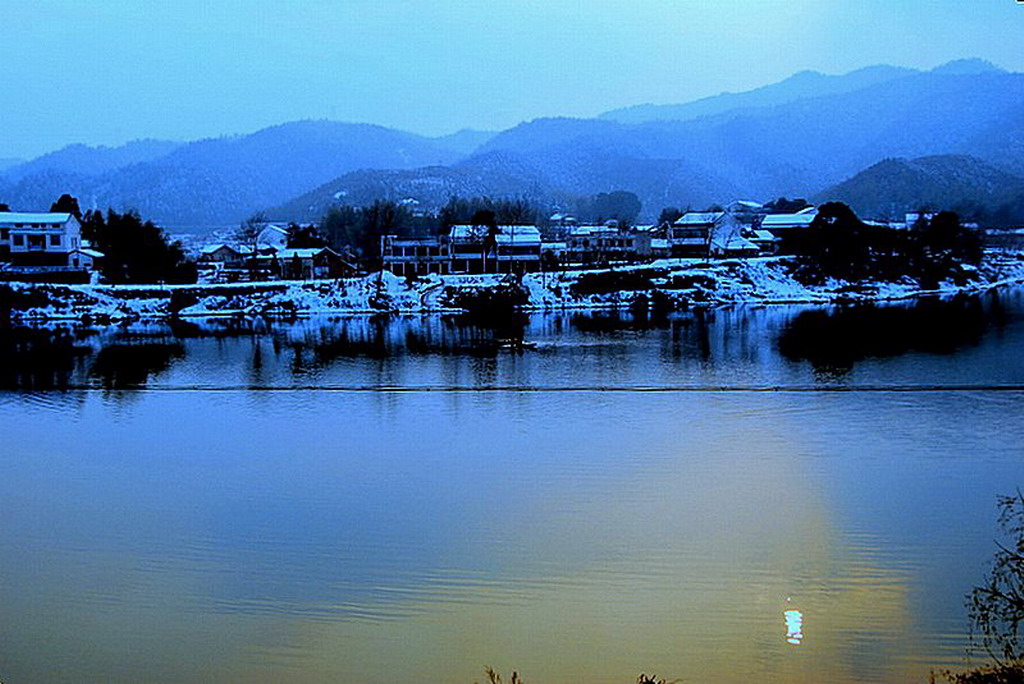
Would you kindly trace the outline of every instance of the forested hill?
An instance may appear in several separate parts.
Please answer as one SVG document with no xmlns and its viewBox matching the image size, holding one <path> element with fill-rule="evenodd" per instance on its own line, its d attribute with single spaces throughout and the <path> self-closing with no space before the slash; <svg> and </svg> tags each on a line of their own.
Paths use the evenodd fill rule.
<svg viewBox="0 0 1024 684">
<path fill-rule="evenodd" d="M 968 156 L 944 155 L 911 159 L 887 159 L 824 191 L 814 198 L 818 202 L 838 200 L 848 204 L 860 215 L 884 218 L 900 218 L 906 212 L 921 209 L 954 209 L 971 218 L 981 217 L 990 222 L 1024 222 L 1024 177 L 1004 171 L 978 159 Z"/>
</svg>

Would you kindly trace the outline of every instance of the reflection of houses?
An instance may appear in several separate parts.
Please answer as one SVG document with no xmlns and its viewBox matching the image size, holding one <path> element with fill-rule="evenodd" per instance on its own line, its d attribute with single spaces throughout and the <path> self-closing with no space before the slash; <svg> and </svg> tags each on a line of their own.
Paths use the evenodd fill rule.
<svg viewBox="0 0 1024 684">
<path fill-rule="evenodd" d="M 382 243 L 383 268 L 399 276 L 424 275 L 430 273 L 448 274 L 450 270 L 451 263 L 447 236 L 430 236 L 414 237 L 384 236 Z"/>
<path fill-rule="evenodd" d="M 72 253 L 82 248 L 81 225 L 73 214 L 48 212 L 38 213 L 0 212 L 0 258 L 17 266 L 46 267 L 72 267 Z"/>
<path fill-rule="evenodd" d="M 451 260 L 450 273 L 482 273 L 486 272 L 517 273 L 536 271 L 540 269 L 541 239 L 537 226 L 502 225 L 493 229 L 486 226 L 457 225 L 452 227 L 449 238 Z"/>
<path fill-rule="evenodd" d="M 564 262 L 572 264 L 603 264 L 613 262 L 634 261 L 651 256 L 651 232 L 644 230 L 621 230 L 616 226 L 603 225 L 599 226 L 578 226 L 569 230 L 563 255 Z"/>
</svg>

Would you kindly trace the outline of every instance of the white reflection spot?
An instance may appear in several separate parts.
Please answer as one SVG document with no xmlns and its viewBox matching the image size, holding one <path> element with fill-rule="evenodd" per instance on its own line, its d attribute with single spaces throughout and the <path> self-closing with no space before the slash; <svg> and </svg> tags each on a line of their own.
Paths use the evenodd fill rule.
<svg viewBox="0 0 1024 684">
<path fill-rule="evenodd" d="M 797 610 L 785 610 L 784 617 L 787 631 L 786 638 L 787 642 L 791 644 L 798 645 L 801 643 L 803 636 L 802 628 L 803 616 L 801 612 Z"/>
</svg>

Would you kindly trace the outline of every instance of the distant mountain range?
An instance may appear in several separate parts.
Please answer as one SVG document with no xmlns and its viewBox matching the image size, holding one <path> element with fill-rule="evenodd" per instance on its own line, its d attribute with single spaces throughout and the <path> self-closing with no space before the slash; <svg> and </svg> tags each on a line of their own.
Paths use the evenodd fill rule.
<svg viewBox="0 0 1024 684">
<path fill-rule="evenodd" d="M 104 146 L 92 147 L 81 144 L 74 144 L 31 160 L 11 166 L 4 171 L 4 175 L 8 180 L 15 181 L 42 174 L 59 174 L 64 173 L 84 176 L 104 174 L 133 164 L 147 162 L 168 155 L 181 147 L 184 143 L 179 142 L 156 140 L 138 140 L 116 147 L 108 147 Z"/>
<path fill-rule="evenodd" d="M 737 93 L 725 93 L 682 104 L 666 105 L 644 104 L 610 111 L 603 114 L 598 118 L 631 124 L 662 120 L 682 121 L 739 110 L 780 105 L 802 99 L 852 92 L 867 87 L 917 73 L 914 69 L 881 65 L 863 68 L 843 75 L 828 75 L 813 71 L 802 71 L 780 82 L 745 92 Z"/>
<path fill-rule="evenodd" d="M 905 212 L 920 209 L 962 208 L 974 203 L 990 210 L 1015 202 L 1024 195 L 1024 177 L 1004 171 L 978 159 L 968 156 L 944 155 L 912 159 L 886 159 L 864 170 L 853 177 L 822 192 L 812 199 L 819 201 L 838 200 L 846 203 L 861 215 L 882 218 L 901 218 Z"/>
<path fill-rule="evenodd" d="M 256 210 L 278 204 L 344 173 L 363 168 L 409 168 L 452 163 L 464 155 L 436 140 L 377 126 L 319 121 L 301 121 L 268 128 L 249 135 L 218 138 L 182 144 L 145 141 L 114 149 L 73 146 L 14 167 L 0 174 L 0 200 L 20 208 L 46 207 L 64 191 L 76 195 L 84 208 L 135 208 L 145 216 L 173 226 L 238 222 Z"/>
<path fill-rule="evenodd" d="M 130 150 L 74 147 L 0 171 L 0 200 L 20 208 L 47 206 L 61 192 L 76 193 L 84 207 L 132 207 L 166 224 L 208 224 L 236 222 L 258 209 L 270 208 L 275 219 L 315 220 L 334 203 L 364 204 L 378 198 L 407 200 L 432 209 L 454 195 L 522 196 L 559 204 L 574 196 L 621 189 L 635 192 L 643 202 L 645 218 L 655 217 L 665 205 L 701 207 L 737 198 L 765 200 L 779 196 L 847 198 L 869 215 L 955 199 L 991 204 L 1014 194 L 1024 173 L 1024 74 L 1008 73 L 980 60 L 960 60 L 926 72 L 882 65 L 835 77 L 807 71 L 748 93 L 726 94 L 678 105 L 647 105 L 612 111 L 594 119 L 537 119 L 500 132 L 467 131 L 432 139 L 374 126 L 325 122 L 296 122 L 241 136 L 181 144 L 152 141 L 135 142 Z"/>
</svg>

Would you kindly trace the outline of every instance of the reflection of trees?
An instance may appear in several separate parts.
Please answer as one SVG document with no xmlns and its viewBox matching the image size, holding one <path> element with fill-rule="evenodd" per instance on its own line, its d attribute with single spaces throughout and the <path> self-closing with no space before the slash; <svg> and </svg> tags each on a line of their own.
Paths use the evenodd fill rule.
<svg viewBox="0 0 1024 684">
<path fill-rule="evenodd" d="M 634 331 L 639 332 L 651 330 L 668 328 L 670 322 L 668 316 L 662 312 L 651 312 L 646 308 L 636 308 L 627 313 L 618 310 L 590 312 L 578 312 L 571 315 L 570 322 L 573 327 L 583 333 L 615 333 L 625 331 Z"/>
<path fill-rule="evenodd" d="M 89 346 L 82 344 L 83 334 L 64 328 L 37 328 L 25 326 L 0 326 L 0 355 L 4 359 L 0 366 L 0 388 L 24 390 L 49 389 L 63 389 L 75 384 L 74 375 L 81 359 L 89 355 L 91 351 Z"/>
<path fill-rule="evenodd" d="M 287 340 L 286 345 L 292 353 L 291 371 L 296 375 L 327 367 L 337 360 L 360 358 L 383 360 L 405 355 L 437 355 L 444 356 L 493 357 L 503 350 L 516 350 L 522 348 L 528 317 L 515 316 L 503 322 L 485 325 L 475 318 L 464 316 L 427 319 L 405 319 L 379 316 L 362 319 L 358 318 L 350 319 L 328 327 L 310 327 L 301 335 Z"/>
<path fill-rule="evenodd" d="M 965 346 L 977 344 L 993 321 L 997 320 L 1001 308 L 996 299 L 989 311 L 980 299 L 973 297 L 959 297 L 948 300 L 930 299 L 920 300 L 910 306 L 888 306 L 860 305 L 802 312 L 785 327 L 778 340 L 778 347 L 781 354 L 791 361 L 809 361 L 819 374 L 846 374 L 856 363 L 866 359 L 897 356 L 914 351 L 937 354 L 950 354 Z"/>
<path fill-rule="evenodd" d="M 98 379 L 105 389 L 123 389 L 144 386 L 151 376 L 167 370 L 173 360 L 184 356 L 184 346 L 176 342 L 144 342 L 140 343 L 118 343 L 105 346 L 98 352 L 90 370 L 90 375 Z"/>
</svg>

